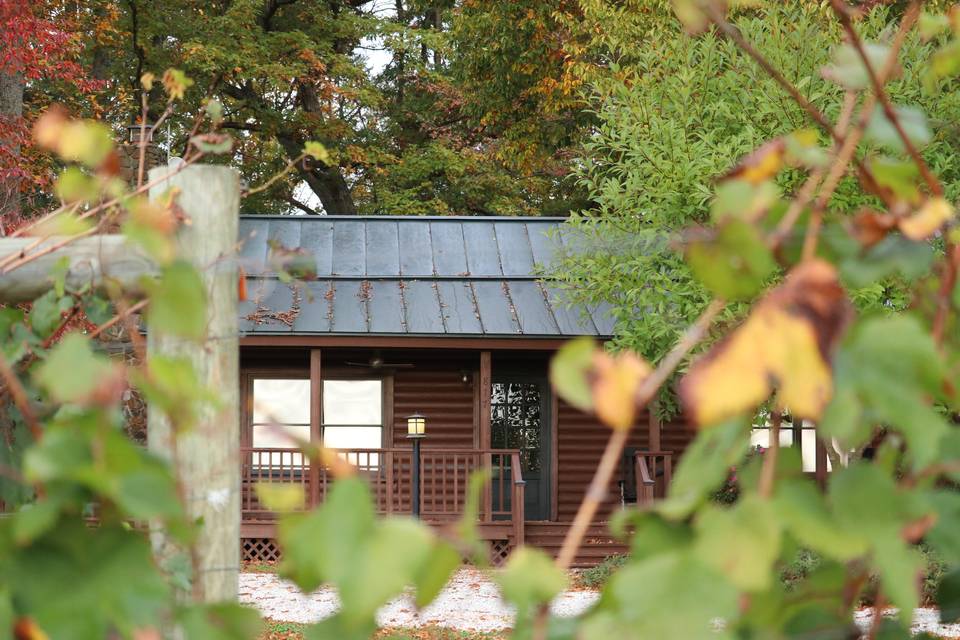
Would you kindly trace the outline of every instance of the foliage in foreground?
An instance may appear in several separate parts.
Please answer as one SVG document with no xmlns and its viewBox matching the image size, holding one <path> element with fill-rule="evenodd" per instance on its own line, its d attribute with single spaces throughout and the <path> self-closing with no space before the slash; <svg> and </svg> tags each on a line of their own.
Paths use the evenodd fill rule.
<svg viewBox="0 0 960 640">
<path fill-rule="evenodd" d="M 884 83 L 898 68 L 922 67 L 926 90 L 953 97 L 960 56 L 959 16 L 923 16 L 919 26 L 932 44 L 899 52 L 918 15 L 916 3 L 873 42 L 858 38 L 864 21 L 837 1 L 834 12 L 851 42 L 835 46 L 827 74 L 840 88 L 842 106 L 820 107 L 797 94 L 805 115 L 828 134 L 820 138 L 801 125 L 760 145 L 716 183 L 706 223 L 679 233 L 673 246 L 711 301 L 656 368 L 632 351 L 612 354 L 580 340 L 566 347 L 552 364 L 553 384 L 569 403 L 594 412 L 612 428 L 607 453 L 596 474 L 597 487 L 608 487 L 634 419 L 699 344 L 709 338 L 713 346 L 693 361 L 679 385 L 679 398 L 701 431 L 684 454 L 666 500 L 620 515 L 616 529 L 631 541 L 631 556 L 609 580 L 596 607 L 578 619 L 550 619 L 546 604 L 567 585 L 566 569 L 601 499 L 588 491 L 556 564 L 540 551 L 521 547 L 496 576 L 505 598 L 518 609 L 515 637 L 599 639 L 669 637 L 712 640 L 854 635 L 850 614 L 865 594 L 904 613 L 869 630 L 869 637 L 906 638 L 910 611 L 920 602 L 924 544 L 951 568 L 960 560 L 960 465 L 958 325 L 960 250 L 953 196 L 935 173 L 945 168 L 920 155 L 934 140 L 933 128 L 916 104 L 892 104 Z M 179 466 L 136 446 L 123 435 L 120 399 L 132 383 L 183 433 L 217 400 L 186 362 L 152 354 L 130 367 L 109 361 L 73 323 L 82 314 L 101 331 L 145 306 L 148 326 L 204 345 L 206 296 L 197 269 L 175 254 L 175 193 L 150 202 L 140 193 L 128 193 L 113 176 L 108 132 L 96 124 L 71 122 L 54 113 L 36 128 L 37 139 L 72 164 L 57 184 L 65 206 L 31 230 L 39 236 L 63 235 L 65 244 L 115 223 L 159 264 L 159 279 L 144 286 L 146 298 L 107 286 L 106 297 L 52 273 L 52 288 L 26 310 L 7 306 L 0 314 L 0 374 L 8 401 L 2 499 L 21 508 L 0 523 L 0 628 L 23 638 L 152 638 L 178 627 L 185 638 L 255 638 L 262 630 L 256 614 L 233 603 L 209 603 L 197 592 L 195 543 L 203 522 L 192 522 L 177 483 Z M 339 474 L 324 504 L 313 512 L 296 512 L 297 489 L 262 486 L 259 499 L 284 516 L 279 526 L 284 559 L 279 571 L 306 592 L 326 583 L 336 587 L 344 605 L 334 617 L 303 628 L 305 638 L 361 639 L 376 633 L 375 610 L 412 585 L 418 607 L 430 603 L 465 555 L 480 557 L 473 523 L 483 478 L 475 480 L 465 518 L 448 538 L 409 518 L 377 518 L 367 485 L 335 456 L 305 445 L 304 453 Z M 778 447 L 777 431 L 787 415 L 816 425 L 820 439 L 837 451 L 837 462 L 822 491 L 803 469 L 797 449 Z M 712 1 L 676 0 L 675 7 L 688 29 L 730 38 L 761 63 L 766 63 Z M 857 314 L 846 278 L 850 269 L 903 277 L 872 309 Z M 935 594 L 945 621 L 960 619 L 960 571 L 950 569 Z M 770 450 L 745 462 L 751 428 L 760 420 L 772 430 Z M 144 528 L 161 531 L 178 542 L 184 553 L 154 558 Z M 820 556 L 787 588 L 778 578 L 802 548 Z M 857 176 L 841 188 L 862 192 L 864 206 L 851 214 L 831 200 L 845 175 Z M 216 131 L 196 137 L 190 161 L 232 145 Z M 190 85 L 184 74 L 172 69 L 160 80 L 172 104 Z M 739 494 L 732 504 L 720 505 L 712 498 L 736 465 Z M 23 266 L 38 254 L 0 257 L 4 273 Z M 738 324 L 721 312 L 730 300 L 739 303 Z M 323 157 L 324 149 L 310 145 L 300 156 Z M 213 102 L 206 107 L 213 123 L 223 115 Z M 925 269 L 917 271 L 911 256 L 923 252 Z M 94 504 L 99 526 L 87 526 Z M 645 237 L 624 249 L 641 250 Z"/>
</svg>

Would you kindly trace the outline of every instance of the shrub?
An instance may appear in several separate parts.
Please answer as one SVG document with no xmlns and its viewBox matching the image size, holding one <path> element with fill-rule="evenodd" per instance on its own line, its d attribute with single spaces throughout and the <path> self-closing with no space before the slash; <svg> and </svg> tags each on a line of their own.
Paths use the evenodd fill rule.
<svg viewBox="0 0 960 640">
<path fill-rule="evenodd" d="M 582 571 L 579 577 L 578 584 L 583 587 L 591 589 L 602 589 L 606 584 L 610 578 L 618 569 L 626 564 L 628 557 L 624 554 L 615 554 L 606 558 L 595 566 Z"/>
</svg>

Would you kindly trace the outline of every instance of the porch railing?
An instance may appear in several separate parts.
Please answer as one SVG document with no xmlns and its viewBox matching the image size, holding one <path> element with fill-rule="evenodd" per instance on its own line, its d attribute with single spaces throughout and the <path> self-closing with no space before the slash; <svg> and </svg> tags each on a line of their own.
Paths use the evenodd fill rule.
<svg viewBox="0 0 960 640">
<path fill-rule="evenodd" d="M 490 481 L 486 485 L 478 507 L 480 523 L 523 521 L 524 488 L 518 451 L 502 449 L 439 449 L 425 448 L 421 451 L 420 470 L 420 512 L 423 519 L 433 521 L 454 520 L 464 512 L 468 493 L 469 480 L 473 472 L 485 468 L 489 470 Z M 309 461 L 297 450 L 274 448 L 248 448 L 241 448 L 241 498 L 242 518 L 244 522 L 273 521 L 276 515 L 259 502 L 255 489 L 256 483 L 265 482 L 299 485 L 305 497 L 304 509 L 323 502 L 334 480 L 331 469 L 323 464 L 313 469 Z M 376 509 L 381 514 L 412 514 L 412 451 L 408 448 L 384 448 L 380 449 L 338 449 L 339 456 L 356 467 L 358 474 L 368 482 Z"/>
<path fill-rule="evenodd" d="M 657 499 L 663 499 L 666 495 L 672 476 L 672 452 L 659 452 L 637 451 L 634 455 L 637 505 L 646 505 Z"/>
</svg>

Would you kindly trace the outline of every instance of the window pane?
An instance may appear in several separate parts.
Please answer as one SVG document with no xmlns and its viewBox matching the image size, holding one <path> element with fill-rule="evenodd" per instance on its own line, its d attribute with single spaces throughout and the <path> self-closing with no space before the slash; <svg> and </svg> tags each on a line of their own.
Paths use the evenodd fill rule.
<svg viewBox="0 0 960 640">
<path fill-rule="evenodd" d="M 381 427 L 360 427 L 326 426 L 324 430 L 324 445 L 329 448 L 342 449 L 367 448 L 373 449 L 381 447 Z"/>
<path fill-rule="evenodd" d="M 295 448 L 296 446 L 290 436 L 307 441 L 310 440 L 309 425 L 254 425 L 252 433 L 252 446 L 256 448 Z"/>
<path fill-rule="evenodd" d="M 310 418 L 310 379 L 270 379 L 263 378 L 253 380 L 253 423 L 277 422 L 282 423 L 309 424 Z"/>
<path fill-rule="evenodd" d="M 358 425 L 382 425 L 382 393 L 380 380 L 324 380 L 323 385 L 323 418 L 325 424 Z"/>
<path fill-rule="evenodd" d="M 814 429 L 802 429 L 801 434 L 802 464 L 804 472 L 816 472 L 816 433 Z M 832 471 L 832 465 L 828 457 L 826 463 L 828 473 Z"/>
</svg>

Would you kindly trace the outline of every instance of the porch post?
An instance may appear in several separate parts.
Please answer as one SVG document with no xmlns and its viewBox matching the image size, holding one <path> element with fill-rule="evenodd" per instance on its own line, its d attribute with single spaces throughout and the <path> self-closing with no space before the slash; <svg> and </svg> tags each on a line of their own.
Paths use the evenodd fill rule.
<svg viewBox="0 0 960 640">
<path fill-rule="evenodd" d="M 656 398 L 653 398 L 648 405 L 648 449 L 652 452 L 661 452 L 661 440 L 662 424 L 657 414 L 658 406 L 658 402 Z"/>
<path fill-rule="evenodd" d="M 321 440 L 320 428 L 321 424 L 321 387 L 322 383 L 321 366 L 321 349 L 311 349 L 310 354 L 310 442 L 314 445 L 319 445 Z M 309 482 L 308 505 L 311 509 L 320 503 L 320 463 L 319 458 L 309 461 Z"/>
<path fill-rule="evenodd" d="M 492 360 L 490 351 L 480 351 L 480 381 L 479 388 L 480 402 L 479 429 L 480 451 L 487 450 L 491 448 L 491 406 L 492 384 Z M 492 479 L 488 479 L 483 492 L 482 513 L 484 517 L 492 520 Z M 489 474 L 492 468 L 492 461 L 490 453 L 481 455 L 481 463 Z"/>
<path fill-rule="evenodd" d="M 189 260 L 198 270 L 208 297 L 205 340 L 200 344 L 166 332 L 159 327 L 148 327 L 148 354 L 183 358 L 190 361 L 202 384 L 218 392 L 221 400 L 215 408 L 205 408 L 193 429 L 186 433 L 176 432 L 160 410 L 148 410 L 148 444 L 151 450 L 173 461 L 185 494 L 187 517 L 204 521 L 194 546 L 198 565 L 193 579 L 196 598 L 209 603 L 237 598 L 240 551 L 240 505 L 239 352 L 237 327 L 238 279 L 236 252 L 240 188 L 238 171 L 225 166 L 195 165 L 169 176 L 170 167 L 152 168 L 149 181 L 158 183 L 149 191 L 155 199 L 171 188 L 179 189 L 178 204 L 192 222 L 178 229 L 177 240 L 180 255 Z M 160 529 L 151 535 L 155 551 L 162 562 L 187 552 Z"/>
</svg>

